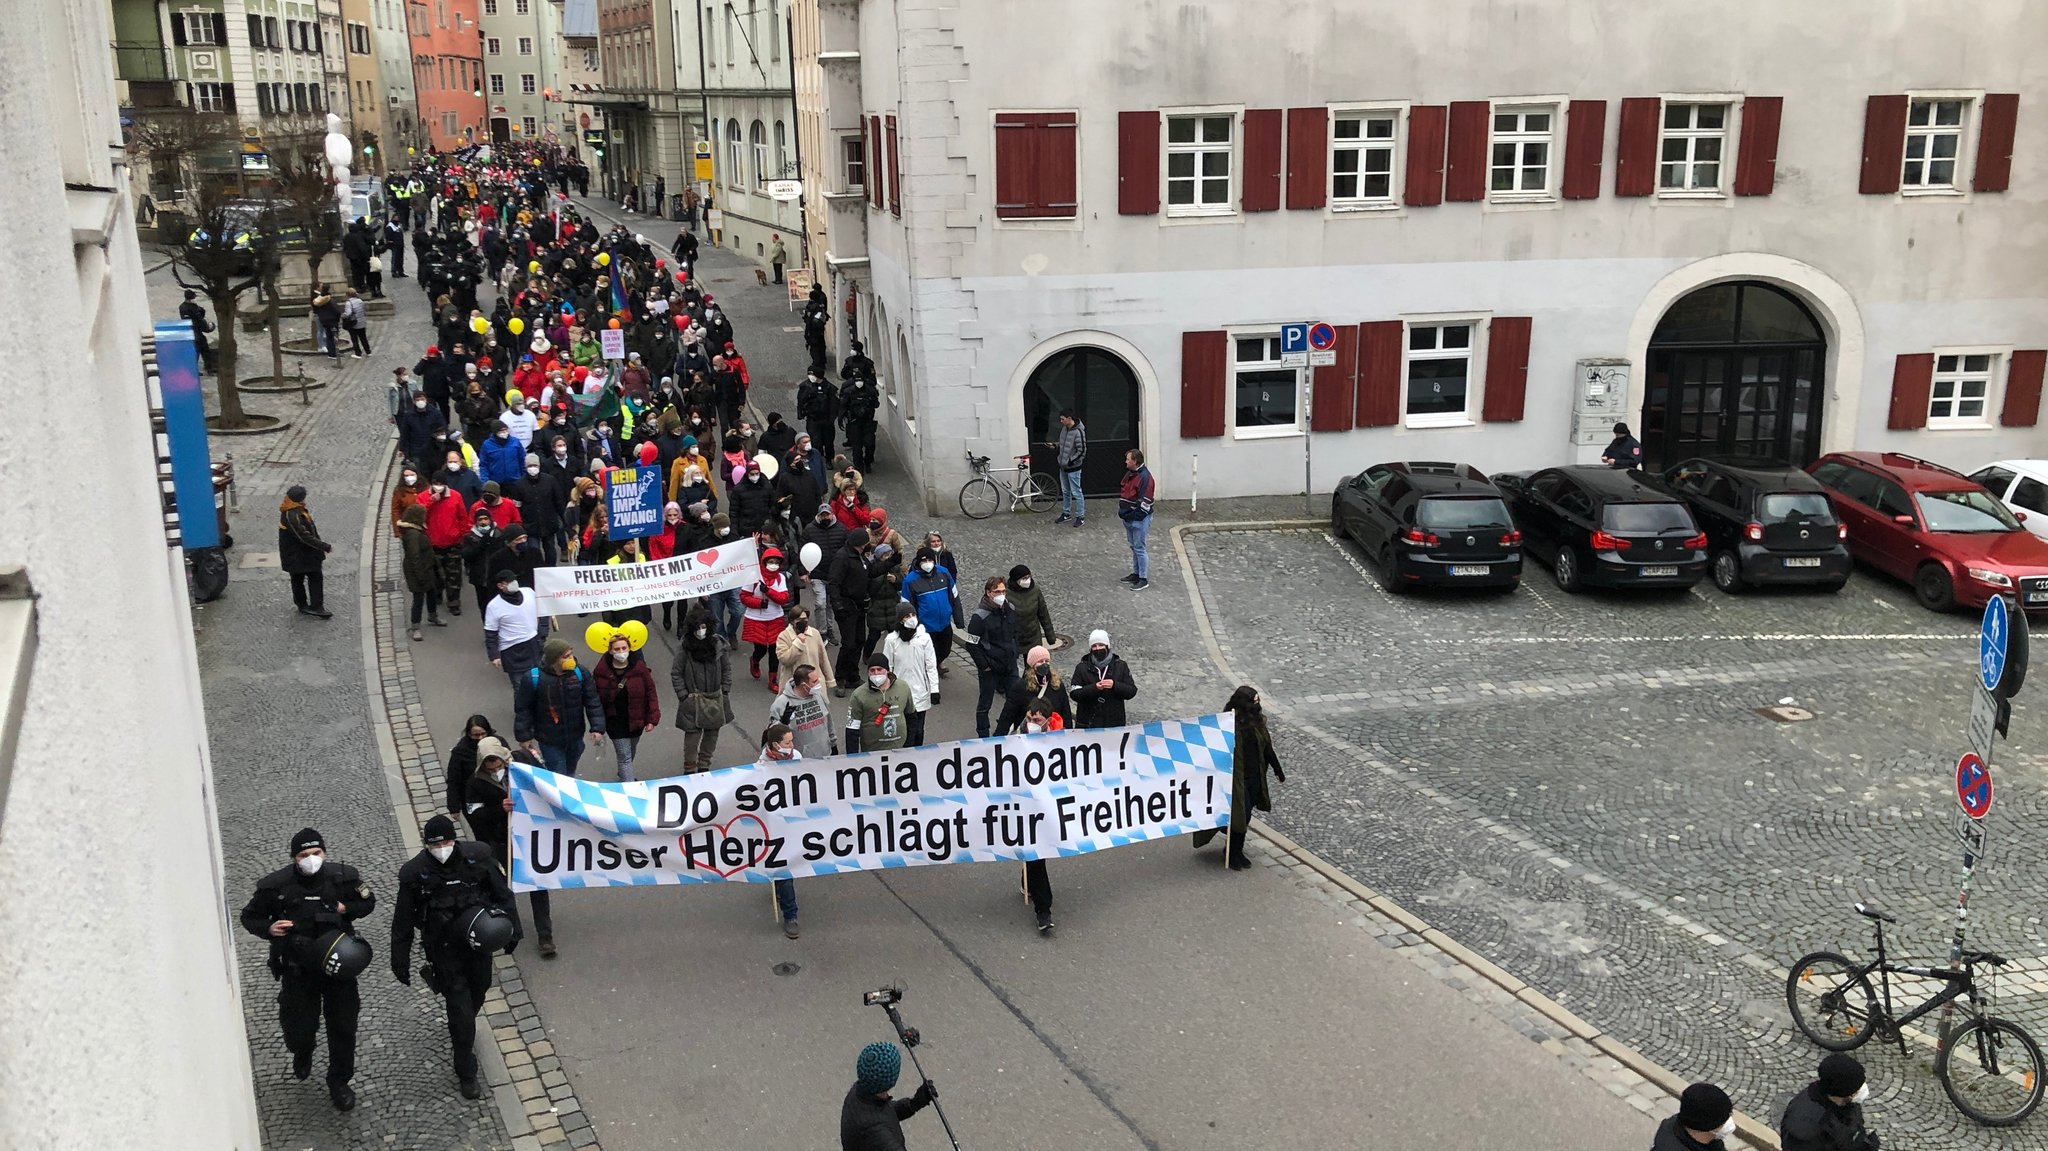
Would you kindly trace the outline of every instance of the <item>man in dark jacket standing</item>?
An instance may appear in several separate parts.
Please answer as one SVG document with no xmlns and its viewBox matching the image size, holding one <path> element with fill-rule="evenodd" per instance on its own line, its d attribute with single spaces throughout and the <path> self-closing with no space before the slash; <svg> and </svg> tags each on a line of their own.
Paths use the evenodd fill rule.
<svg viewBox="0 0 2048 1151">
<path fill-rule="evenodd" d="M 1879 1137 L 1865 1126 L 1862 1103 L 1869 1095 L 1865 1070 L 1857 1059 L 1838 1052 L 1821 1060 L 1816 1080 L 1789 1102 L 1779 1124 L 1782 1151 L 1879 1151 Z"/>
<path fill-rule="evenodd" d="M 410 963 L 415 935 L 420 933 L 431 974 L 428 985 L 445 999 L 455 1069 L 463 1097 L 474 1100 L 483 1096 L 474 1049 L 477 1015 L 493 982 L 492 952 L 473 948 L 461 932 L 463 913 L 479 906 L 493 907 L 513 921 L 514 935 L 504 949 L 508 955 L 516 948 L 520 933 L 514 899 L 489 846 L 478 842 L 457 842 L 453 821 L 443 813 L 429 818 L 422 830 L 423 850 L 405 863 L 399 871 L 390 960 L 392 973 L 400 983 L 411 985 Z"/>
<path fill-rule="evenodd" d="M 322 540 L 305 504 L 307 492 L 303 485 L 293 485 L 288 490 L 280 506 L 279 541 L 280 566 L 290 577 L 293 600 L 299 613 L 324 620 L 332 617 L 324 607 L 323 566 L 325 555 L 332 551 L 332 545 Z"/>
<path fill-rule="evenodd" d="M 1014 615 L 1018 650 L 1026 650 L 1041 643 L 1051 646 L 1056 640 L 1056 633 L 1044 590 L 1028 566 L 1020 563 L 1010 570 L 1007 582 L 1007 602 Z"/>
<path fill-rule="evenodd" d="M 870 540 L 866 531 L 847 532 L 846 542 L 832 562 L 829 584 L 829 599 L 839 634 L 840 645 L 835 662 L 836 695 L 844 697 L 858 680 L 860 659 L 864 651 L 867 613 L 871 594 Z"/>
<path fill-rule="evenodd" d="M 844 385 L 839 399 L 847 438 L 846 451 L 858 468 L 865 473 L 873 469 L 877 442 L 876 438 L 877 418 L 881 397 L 875 377 L 871 373 L 853 376 Z"/>
<path fill-rule="evenodd" d="M 813 367 L 797 389 L 797 412 L 821 457 L 827 460 L 832 456 L 840 407 L 838 394 L 822 376 L 822 367 Z"/>
<path fill-rule="evenodd" d="M 568 642 L 555 637 L 544 642 L 541 665 L 514 682 L 515 740 L 540 755 L 547 771 L 574 776 L 586 737 L 592 745 L 602 741 L 605 721 L 601 700 L 591 676 L 577 665 Z"/>
<path fill-rule="evenodd" d="M 1614 437 L 1603 453 L 1600 461 L 1611 469 L 1622 470 L 1636 468 L 1641 462 L 1641 445 L 1632 435 L 1626 422 L 1617 422 L 1613 428 Z"/>
<path fill-rule="evenodd" d="M 1072 520 L 1077 528 L 1085 523 L 1085 504 L 1082 488 L 1082 471 L 1087 449 L 1086 428 L 1072 411 L 1061 411 L 1058 416 L 1060 431 L 1057 440 L 1045 445 L 1055 449 L 1057 470 L 1061 493 L 1061 511 L 1054 523 L 1063 523 Z"/>
<path fill-rule="evenodd" d="M 316 829 L 304 828 L 290 840 L 292 864 L 263 877 L 240 914 L 240 923 L 250 934 L 270 940 L 270 968 L 280 981 L 278 1000 L 280 1020 L 296 1079 L 308 1079 L 323 1013 L 328 1025 L 329 1062 L 327 1080 L 334 1107 L 345 1112 L 357 1102 L 352 1087 L 360 999 L 355 976 L 330 977 L 318 968 L 319 956 L 312 954 L 321 938 L 338 929 L 353 932 L 353 923 L 374 911 L 375 897 L 353 866 L 325 860 L 324 838 Z"/>
<path fill-rule="evenodd" d="M 1085 729 L 1104 729 L 1120 727 L 1127 723 L 1125 705 L 1136 693 L 1135 683 L 1127 664 L 1111 651 L 1109 634 L 1104 630 L 1096 628 L 1088 637 L 1089 651 L 1077 664 L 1068 687 L 1068 696 L 1074 707 L 1076 726 Z"/>
<path fill-rule="evenodd" d="M 184 301 L 179 307 L 178 315 L 191 323 L 195 344 L 201 358 L 203 372 L 212 373 L 217 372 L 217 359 L 207 335 L 217 329 L 209 320 L 204 306 L 198 302 L 196 290 L 185 290 Z"/>
<path fill-rule="evenodd" d="M 525 457 L 522 477 L 507 493 L 519 506 L 522 520 L 540 547 L 545 565 L 552 566 L 559 562 L 559 548 L 564 510 L 567 503 L 567 491 L 555 473 L 544 469 L 539 455 L 529 452 Z"/>
<path fill-rule="evenodd" d="M 476 744 L 476 770 L 464 781 L 462 809 L 478 840 L 491 848 L 500 868 L 509 873 L 511 859 L 509 847 L 509 816 L 513 808 L 506 775 L 513 757 L 509 748 L 495 736 L 487 736 Z M 548 891 L 538 890 L 529 893 L 540 954 L 544 958 L 556 958 L 557 949 L 552 936 L 551 901 Z"/>
<path fill-rule="evenodd" d="M 842 1105 L 840 1137 L 842 1151 L 903 1151 L 905 1145 L 900 1123 L 930 1104 L 936 1097 L 935 1087 L 927 1080 L 910 1100 L 894 1101 L 889 1094 L 900 1076 L 901 1056 L 894 1044 L 879 1042 L 864 1047 L 856 1063 L 856 1082 L 850 1089 Z"/>
<path fill-rule="evenodd" d="M 1722 1089 L 1710 1083 L 1696 1083 L 1687 1087 L 1681 1095 L 1678 1113 L 1664 1120 L 1656 1132 L 1650 1151 L 1725 1151 L 1727 1139 L 1735 1132 L 1732 1100 Z"/>
<path fill-rule="evenodd" d="M 978 697 L 975 715 L 977 737 L 986 738 L 990 733 L 990 707 L 998 695 L 1007 696 L 1017 679 L 1018 648 L 1015 617 L 1007 602 L 1007 585 L 1003 577 L 995 576 L 986 580 L 984 598 L 968 622 L 966 642 L 979 679 Z"/>
<path fill-rule="evenodd" d="M 1153 477 L 1145 465 L 1143 453 L 1137 450 L 1126 451 L 1126 472 L 1120 484 L 1118 515 L 1125 528 L 1134 571 L 1120 580 L 1132 585 L 1134 590 L 1144 590 L 1149 586 L 1147 539 L 1152 518 L 1156 491 Z"/>
</svg>

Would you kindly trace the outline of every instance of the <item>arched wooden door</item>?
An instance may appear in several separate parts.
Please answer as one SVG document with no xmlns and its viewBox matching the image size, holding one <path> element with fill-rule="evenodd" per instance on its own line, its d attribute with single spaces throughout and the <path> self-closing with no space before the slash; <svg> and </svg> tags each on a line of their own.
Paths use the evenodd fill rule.
<svg viewBox="0 0 2048 1151">
<path fill-rule="evenodd" d="M 1080 346 L 1056 352 L 1036 367 L 1025 387 L 1024 408 L 1034 470 L 1057 474 L 1055 450 L 1045 444 L 1058 441 L 1060 427 L 1056 416 L 1063 410 L 1072 410 L 1086 427 L 1089 445 L 1082 473 L 1085 494 L 1111 496 L 1117 494 L 1124 471 L 1124 452 L 1139 446 L 1140 393 L 1135 373 L 1123 359 L 1098 347 Z"/>
<path fill-rule="evenodd" d="M 1822 327 L 1802 301 L 1774 285 L 1754 280 L 1713 285 L 1683 296 L 1664 314 L 1649 344 L 1645 401 L 1639 431 L 1646 468 L 1658 468 L 1690 456 L 1763 458 L 1804 466 L 1819 456 L 1827 340 Z"/>
</svg>

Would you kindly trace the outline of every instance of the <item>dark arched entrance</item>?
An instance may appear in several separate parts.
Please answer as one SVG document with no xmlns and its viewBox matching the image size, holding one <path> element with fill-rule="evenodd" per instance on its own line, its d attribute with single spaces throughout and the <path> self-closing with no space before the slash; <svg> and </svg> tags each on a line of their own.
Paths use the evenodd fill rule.
<svg viewBox="0 0 2048 1151">
<path fill-rule="evenodd" d="M 1824 331 L 1809 309 L 1794 296 L 1766 282 L 1748 281 L 1713 285 L 1683 296 L 1664 314 L 1651 338 L 1641 436 L 1645 468 L 1658 468 L 1691 456 L 1755 456 L 1804 465 L 1819 456 L 1826 348 Z"/>
<path fill-rule="evenodd" d="M 1089 444 L 1082 475 L 1086 495 L 1115 495 L 1124 472 L 1123 453 L 1139 446 L 1140 388 L 1132 369 L 1120 357 L 1099 348 L 1083 346 L 1057 351 L 1036 367 L 1025 387 L 1024 410 L 1034 471 L 1056 473 L 1054 449 L 1044 445 L 1059 438 L 1058 412 L 1072 409 L 1085 426 Z"/>
</svg>

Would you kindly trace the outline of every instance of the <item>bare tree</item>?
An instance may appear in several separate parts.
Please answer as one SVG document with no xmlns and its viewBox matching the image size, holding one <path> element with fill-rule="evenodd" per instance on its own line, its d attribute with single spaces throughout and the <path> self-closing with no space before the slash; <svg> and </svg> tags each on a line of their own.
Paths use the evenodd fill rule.
<svg viewBox="0 0 2048 1151">
<path fill-rule="evenodd" d="M 293 228 L 301 233 L 311 278 L 316 285 L 321 280 L 320 267 L 326 256 L 335 250 L 341 238 L 340 216 L 335 206 L 334 182 L 318 155 L 307 154 L 279 173 L 278 189 Z"/>
<path fill-rule="evenodd" d="M 207 154 L 239 149 L 240 129 L 233 114 L 180 111 L 153 114 L 128 128 L 127 150 L 155 171 L 170 170 L 184 190 L 184 204 L 193 228 L 189 236 L 165 237 L 172 259 L 172 275 L 182 287 L 205 294 L 217 322 L 217 386 L 220 407 L 219 426 L 229 429 L 249 428 L 251 421 L 243 408 L 237 381 L 237 322 L 239 297 L 260 285 L 276 256 L 275 226 L 262 213 L 237 202 L 235 183 L 224 179 L 206 179 L 196 168 Z"/>
</svg>

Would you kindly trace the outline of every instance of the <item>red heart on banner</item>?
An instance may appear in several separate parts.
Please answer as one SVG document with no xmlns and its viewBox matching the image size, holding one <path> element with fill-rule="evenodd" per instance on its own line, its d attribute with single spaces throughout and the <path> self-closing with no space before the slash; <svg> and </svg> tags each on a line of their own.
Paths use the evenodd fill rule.
<svg viewBox="0 0 2048 1151">
<path fill-rule="evenodd" d="M 700 563 L 707 567 L 712 566 L 716 563 L 719 557 L 716 549 L 703 551 L 696 554 L 696 558 Z"/>
<path fill-rule="evenodd" d="M 760 830 L 759 837 L 745 862 L 729 869 L 723 869 L 713 865 L 705 865 L 705 869 L 714 871 L 723 877 L 729 877 L 754 865 L 766 848 L 769 837 L 765 822 L 755 815 L 742 814 L 715 828 L 722 840 L 734 839 L 731 829 L 741 821 L 752 821 Z M 694 862 L 687 836 L 678 836 L 678 845 L 686 860 L 690 860 L 690 866 L 699 866 Z M 715 862 L 722 854 L 715 843 L 712 849 L 712 857 Z"/>
</svg>

